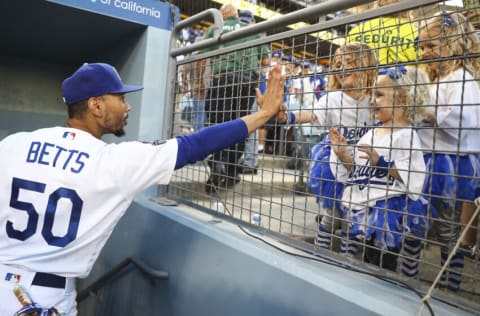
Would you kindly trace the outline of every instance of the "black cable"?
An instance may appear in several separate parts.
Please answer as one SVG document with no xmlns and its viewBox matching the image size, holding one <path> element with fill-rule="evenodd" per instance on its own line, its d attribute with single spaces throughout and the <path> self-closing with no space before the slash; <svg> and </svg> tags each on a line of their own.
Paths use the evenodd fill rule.
<svg viewBox="0 0 480 316">
<path fill-rule="evenodd" d="M 324 263 L 333 266 L 338 267 L 355 272 L 367 275 L 372 276 L 383 281 L 399 285 L 407 289 L 412 291 L 416 294 L 423 300 L 423 295 L 414 288 L 405 282 L 371 272 L 359 269 L 345 263 L 341 263 L 333 259 L 323 257 L 320 259 L 318 254 L 311 254 L 311 256 L 307 256 L 295 253 L 290 252 L 278 246 L 273 244 L 258 236 L 252 234 L 239 224 L 236 226 L 245 234 L 250 237 L 261 241 L 267 245 L 289 255 Z M 212 183 L 213 190 L 218 198 L 218 200 L 222 203 L 224 211 L 231 217 L 233 216 L 223 201 L 218 191 L 216 186 Z M 432 316 L 436 315 L 435 314 L 428 301 L 424 301 L 426 302 L 421 302 L 426 305 Z M 210 179 L 211 173 L 207 170 L 207 165 L 205 161 L 202 161 L 207 174 Z M 303 251 L 303 249 L 298 249 Z"/>
<path fill-rule="evenodd" d="M 342 268 L 351 271 L 367 275 L 372 276 L 383 281 L 401 286 L 405 288 L 414 292 L 419 298 L 423 299 L 423 295 L 413 287 L 407 283 L 402 281 L 372 272 L 364 270 L 359 269 L 348 264 L 339 262 L 333 259 L 323 257 L 320 259 L 318 254 L 311 253 L 310 256 L 303 255 L 291 252 L 271 243 L 260 237 L 250 233 L 241 225 L 237 225 L 240 229 L 243 232 L 250 237 L 261 241 L 269 246 L 289 255 L 311 260 L 327 264 L 333 266 Z M 426 305 L 431 315 L 434 316 L 435 314 L 428 301 L 423 302 L 421 303 Z M 306 250 L 293 247 L 302 251 Z"/>
</svg>

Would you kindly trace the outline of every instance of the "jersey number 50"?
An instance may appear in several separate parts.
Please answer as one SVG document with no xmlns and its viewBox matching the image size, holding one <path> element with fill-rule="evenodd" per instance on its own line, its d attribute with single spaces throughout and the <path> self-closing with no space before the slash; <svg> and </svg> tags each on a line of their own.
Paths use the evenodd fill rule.
<svg viewBox="0 0 480 316">
<path fill-rule="evenodd" d="M 41 233 L 43 237 L 48 244 L 53 246 L 64 247 L 72 241 L 76 239 L 83 203 L 82 199 L 78 195 L 75 190 L 61 187 L 54 191 L 49 195 Z M 42 193 L 45 193 L 46 184 L 18 178 L 13 178 L 12 183 L 12 188 L 10 202 L 10 207 L 21 211 L 25 211 L 28 215 L 28 219 L 26 228 L 22 230 L 18 230 L 14 228 L 14 224 L 9 220 L 6 225 L 6 230 L 8 237 L 24 241 L 36 233 L 38 224 L 39 215 L 33 204 L 28 202 L 19 200 L 19 193 L 21 189 Z M 63 236 L 55 236 L 52 231 L 53 225 L 58 203 L 61 198 L 70 200 L 72 206 L 67 233 Z"/>
</svg>

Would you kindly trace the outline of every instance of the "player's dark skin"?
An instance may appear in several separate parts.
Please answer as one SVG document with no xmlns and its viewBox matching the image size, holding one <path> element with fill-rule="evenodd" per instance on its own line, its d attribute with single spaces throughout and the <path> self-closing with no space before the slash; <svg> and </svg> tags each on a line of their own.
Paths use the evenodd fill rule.
<svg viewBox="0 0 480 316">
<path fill-rule="evenodd" d="M 97 138 L 101 138 L 102 135 L 107 134 L 113 134 L 117 136 L 122 136 L 125 134 L 124 127 L 127 123 L 128 113 L 131 109 L 131 107 L 125 98 L 125 94 L 108 94 L 101 96 L 89 98 L 86 102 L 87 109 L 81 117 L 69 118 L 67 121 L 66 126 L 76 128 L 90 133 Z"/>
</svg>

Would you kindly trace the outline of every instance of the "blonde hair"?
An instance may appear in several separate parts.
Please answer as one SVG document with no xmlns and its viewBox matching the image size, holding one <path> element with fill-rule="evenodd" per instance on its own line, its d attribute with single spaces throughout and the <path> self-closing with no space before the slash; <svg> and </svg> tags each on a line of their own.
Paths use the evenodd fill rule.
<svg viewBox="0 0 480 316">
<path fill-rule="evenodd" d="M 351 56 L 356 68 L 361 68 L 361 73 L 358 81 L 361 92 L 363 98 L 369 94 L 369 89 L 373 88 L 376 78 L 377 57 L 374 49 L 364 43 L 354 42 L 341 46 L 336 50 L 331 63 L 331 69 L 335 70 L 335 59 L 344 56 Z M 338 81 L 334 73 L 329 76 L 328 91 L 341 89 L 342 87 L 341 82 Z"/>
<path fill-rule="evenodd" d="M 440 12 L 421 25 L 419 32 L 439 31 L 440 35 L 440 40 L 444 46 L 448 49 L 449 55 L 448 57 L 452 56 L 459 57 L 452 59 L 441 61 L 442 69 L 436 70 L 427 69 L 430 80 L 435 81 L 439 76 L 438 70 L 445 74 L 449 74 L 459 68 L 463 68 L 472 74 L 475 79 L 480 80 L 480 57 L 471 57 L 471 55 L 480 53 L 480 42 L 472 25 L 462 14 L 454 12 Z"/>
<path fill-rule="evenodd" d="M 236 7 L 232 4 L 224 4 L 220 9 L 220 11 L 224 20 L 230 17 L 238 17 L 238 12 Z"/>
<path fill-rule="evenodd" d="M 395 95 L 394 106 L 405 106 L 405 116 L 411 124 L 415 124 L 418 119 L 422 117 L 426 106 L 432 105 L 432 98 L 429 87 L 430 81 L 426 72 L 418 67 L 409 66 L 404 68 L 407 71 L 403 73 L 396 68 L 385 68 L 390 70 L 389 73 L 396 74 L 398 78 L 393 78 L 388 74 L 383 74 L 389 77 L 393 83 L 392 87 L 395 91 L 394 97 Z"/>
</svg>

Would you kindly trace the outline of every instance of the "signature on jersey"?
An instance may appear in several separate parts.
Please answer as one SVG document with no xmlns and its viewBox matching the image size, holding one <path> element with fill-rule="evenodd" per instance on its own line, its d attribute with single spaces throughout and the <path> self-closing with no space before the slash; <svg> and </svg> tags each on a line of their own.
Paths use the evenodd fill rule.
<svg viewBox="0 0 480 316">
<path fill-rule="evenodd" d="M 35 163 L 59 168 L 76 173 L 80 173 L 89 157 L 88 153 L 77 151 L 79 150 L 65 148 L 58 145 L 46 142 L 39 142 L 35 141 L 30 144 L 30 147 L 26 159 L 26 163 Z"/>
</svg>

